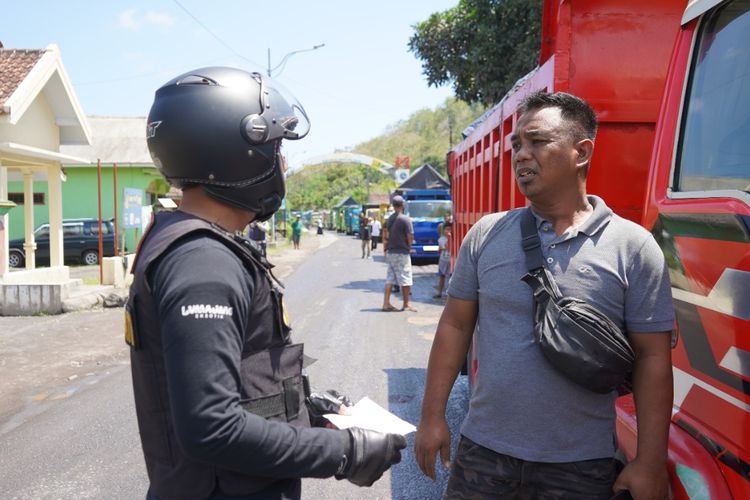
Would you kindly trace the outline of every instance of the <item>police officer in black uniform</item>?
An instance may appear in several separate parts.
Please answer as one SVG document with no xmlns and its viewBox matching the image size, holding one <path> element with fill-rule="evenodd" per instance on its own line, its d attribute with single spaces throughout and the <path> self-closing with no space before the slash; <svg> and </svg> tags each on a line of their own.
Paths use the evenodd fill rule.
<svg viewBox="0 0 750 500">
<path fill-rule="evenodd" d="M 302 139 L 310 127 L 303 108 L 272 81 L 259 74 L 234 69 L 213 67 L 192 71 L 175 78 L 157 90 L 148 119 L 148 146 L 156 166 L 171 184 L 184 190 L 180 211 L 157 214 L 141 244 L 134 268 L 135 277 L 126 309 L 126 340 L 131 346 L 132 373 L 138 422 L 150 483 L 147 499 L 298 499 L 301 495 L 301 477 L 348 479 L 359 486 L 369 486 L 400 458 L 400 450 L 407 444 L 403 436 L 358 429 L 336 430 L 310 427 L 302 374 L 302 345 L 292 343 L 280 289 L 264 256 L 238 233 L 253 220 L 266 221 L 279 207 L 285 192 L 284 161 L 280 151 L 281 139 Z"/>
</svg>

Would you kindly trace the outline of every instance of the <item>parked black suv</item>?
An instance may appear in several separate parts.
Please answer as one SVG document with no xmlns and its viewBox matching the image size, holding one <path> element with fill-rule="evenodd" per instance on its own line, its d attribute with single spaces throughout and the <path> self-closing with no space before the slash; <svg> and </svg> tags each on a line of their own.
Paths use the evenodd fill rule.
<svg viewBox="0 0 750 500">
<path fill-rule="evenodd" d="M 91 265 L 99 264 L 98 239 L 98 219 L 85 218 L 87 219 L 63 219 L 64 251 L 64 260 Z M 36 252 L 37 262 L 49 262 L 50 255 L 49 246 L 49 224 L 45 223 L 39 226 L 34 232 L 34 236 L 37 247 Z M 23 267 L 25 262 L 24 243 L 24 238 L 9 241 L 9 266 L 14 267 Z M 115 243 L 114 227 L 111 220 L 102 221 L 103 247 L 105 256 L 113 256 Z"/>
</svg>

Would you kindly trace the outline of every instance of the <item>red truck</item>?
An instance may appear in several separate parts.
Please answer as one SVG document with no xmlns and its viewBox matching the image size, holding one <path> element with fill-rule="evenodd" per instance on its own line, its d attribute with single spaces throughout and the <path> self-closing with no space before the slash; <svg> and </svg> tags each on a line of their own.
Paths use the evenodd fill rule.
<svg viewBox="0 0 750 500">
<path fill-rule="evenodd" d="M 539 66 L 524 78 L 468 132 L 464 140 L 447 154 L 454 204 L 454 249 L 458 248 L 468 229 L 485 214 L 523 206 L 527 203 L 516 186 L 510 164 L 510 135 L 518 118 L 517 107 L 524 97 L 535 90 L 566 91 L 586 99 L 596 110 L 600 123 L 587 191 L 600 196 L 620 215 L 648 228 L 665 253 L 672 283 L 678 338 L 673 352 L 674 402 L 669 445 L 669 466 L 674 499 L 750 499 L 750 0 L 545 0 Z M 625 461 L 635 455 L 637 428 L 632 394 L 617 399 L 617 439 Z M 470 351 L 467 368 L 471 382 L 482 373 Z"/>
</svg>

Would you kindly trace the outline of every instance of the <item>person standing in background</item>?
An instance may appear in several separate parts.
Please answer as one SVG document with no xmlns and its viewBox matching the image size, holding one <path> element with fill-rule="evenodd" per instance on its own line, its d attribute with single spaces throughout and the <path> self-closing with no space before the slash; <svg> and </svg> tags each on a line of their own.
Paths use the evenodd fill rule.
<svg viewBox="0 0 750 500">
<path fill-rule="evenodd" d="M 377 217 L 372 220 L 371 229 L 371 246 L 372 250 L 376 249 L 380 239 L 381 229 L 381 223 Z"/>
<path fill-rule="evenodd" d="M 295 219 L 291 224 L 292 230 L 292 240 L 294 249 L 299 249 L 300 242 L 302 230 L 301 216 L 297 215 Z"/>
<path fill-rule="evenodd" d="M 267 233 L 270 227 L 268 221 L 253 221 L 250 226 L 252 230 L 253 239 L 260 250 L 262 255 L 265 257 L 267 256 L 267 246 L 266 239 Z"/>
<path fill-rule="evenodd" d="M 404 212 L 404 198 L 396 194 L 392 200 L 394 212 L 385 224 L 383 235 L 383 243 L 385 260 L 388 265 L 382 310 L 387 312 L 397 310 L 390 302 L 392 287 L 397 284 L 401 287 L 403 302 L 402 311 L 406 310 L 416 312 L 416 308 L 409 304 L 410 289 L 412 284 L 411 248 L 413 243 L 414 233 L 412 221 Z"/>
<path fill-rule="evenodd" d="M 371 228 L 370 221 L 365 217 L 363 222 L 360 226 L 360 234 L 362 254 L 362 259 L 370 257 L 370 236 Z"/>
<path fill-rule="evenodd" d="M 444 286 L 446 281 L 450 279 L 451 269 L 451 254 L 449 246 L 452 235 L 452 222 L 446 222 L 443 226 L 442 234 L 438 239 L 439 250 L 438 275 L 438 283 L 436 287 L 437 294 L 432 297 L 435 299 L 441 299 Z"/>
</svg>

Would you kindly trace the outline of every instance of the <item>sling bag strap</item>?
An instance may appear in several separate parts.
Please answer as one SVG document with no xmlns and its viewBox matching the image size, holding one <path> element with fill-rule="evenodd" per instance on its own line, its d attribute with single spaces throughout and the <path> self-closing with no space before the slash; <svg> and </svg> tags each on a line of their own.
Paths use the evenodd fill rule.
<svg viewBox="0 0 750 500">
<path fill-rule="evenodd" d="M 544 258 L 541 249 L 541 241 L 538 234 L 536 220 L 535 216 L 530 208 L 526 208 L 521 216 L 522 246 L 525 253 L 526 265 L 530 275 L 528 278 L 524 277 L 523 280 L 532 288 L 535 297 L 538 297 L 547 295 L 553 299 L 557 300 L 563 297 L 551 274 L 547 272 L 544 263 Z"/>
<path fill-rule="evenodd" d="M 543 255 L 541 249 L 541 241 L 538 235 L 535 216 L 530 208 L 526 208 L 521 218 L 522 246 L 525 253 L 527 269 L 531 272 L 536 271 L 544 267 Z"/>
</svg>

